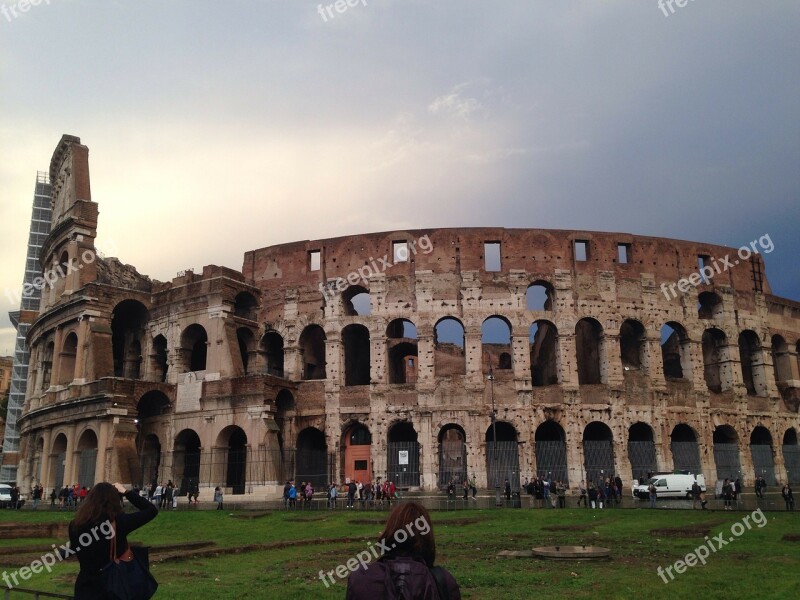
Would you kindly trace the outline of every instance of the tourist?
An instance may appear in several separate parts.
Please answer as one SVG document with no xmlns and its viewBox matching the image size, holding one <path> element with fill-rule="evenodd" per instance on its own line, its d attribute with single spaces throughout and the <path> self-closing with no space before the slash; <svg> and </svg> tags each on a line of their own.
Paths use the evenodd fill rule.
<svg viewBox="0 0 800 600">
<path fill-rule="evenodd" d="M 507 502 L 510 501 L 511 497 L 511 485 L 508 479 L 506 478 L 504 483 L 504 487 L 505 495 Z"/>
<path fill-rule="evenodd" d="M 588 496 L 590 505 L 592 509 L 595 509 L 598 495 L 597 492 L 597 488 L 593 484 L 589 483 Z"/>
<path fill-rule="evenodd" d="M 290 485 L 288 493 L 289 508 L 296 508 L 297 490 L 295 486 L 293 481 L 290 481 Z"/>
<path fill-rule="evenodd" d="M 455 497 L 455 487 L 454 482 L 451 478 L 447 486 L 447 501 L 449 502 L 454 501 Z"/>
<path fill-rule="evenodd" d="M 349 509 L 353 508 L 354 504 L 354 501 L 356 497 L 357 487 L 355 480 L 350 480 L 347 485 L 347 502 L 346 507 Z"/>
<path fill-rule="evenodd" d="M 436 555 L 435 541 L 429 513 L 421 504 L 411 501 L 397 506 L 391 513 L 379 541 L 391 549 L 375 561 L 357 568 L 349 575 L 346 594 L 346 600 L 370 600 L 389 597 L 411 600 L 424 600 L 448 597 L 452 600 L 461 600 L 459 586 L 451 574 L 443 568 L 434 566 Z M 408 535 L 408 528 L 413 528 L 414 535 Z"/>
<path fill-rule="evenodd" d="M 161 500 L 163 492 L 163 487 L 159 482 L 156 486 L 151 498 L 151 503 L 159 509 L 161 505 Z"/>
<path fill-rule="evenodd" d="M 585 485 L 582 480 L 579 484 L 579 498 L 577 504 L 578 507 L 580 507 L 582 501 L 585 508 L 588 508 L 587 495 L 587 490 Z"/>
<path fill-rule="evenodd" d="M 337 487 L 335 483 L 330 483 L 328 490 L 328 508 L 336 510 L 338 492 Z"/>
<path fill-rule="evenodd" d="M 214 492 L 213 501 L 218 504 L 216 510 L 223 510 L 223 492 L 220 486 L 216 486 Z"/>
<path fill-rule="evenodd" d="M 654 482 L 651 481 L 648 488 L 650 504 L 650 508 L 656 508 L 657 494 L 657 489 Z"/>
<path fill-rule="evenodd" d="M 692 510 L 696 509 L 696 504 L 702 500 L 700 498 L 701 494 L 701 488 L 696 479 L 693 484 L 691 489 L 692 499 Z M 703 502 L 702 509 L 706 508 L 705 507 Z"/>
<path fill-rule="evenodd" d="M 794 504 L 793 493 L 790 485 L 787 481 L 782 490 L 782 496 L 785 502 L 786 506 L 786 510 L 794 511 Z"/>
<path fill-rule="evenodd" d="M 37 510 L 39 504 L 43 494 L 43 489 L 40 485 L 36 484 L 32 490 L 33 510 Z"/>
<path fill-rule="evenodd" d="M 470 487 L 467 479 L 464 479 L 462 487 L 463 487 L 463 499 L 465 502 L 468 500 Z"/>
<path fill-rule="evenodd" d="M 567 486 L 563 482 L 559 481 L 556 484 L 556 490 L 558 501 L 558 508 L 566 508 L 566 494 Z"/>
<path fill-rule="evenodd" d="M 622 499 L 623 486 L 623 482 L 620 476 L 617 474 L 614 479 L 615 486 L 616 500 L 617 503 L 621 503 Z"/>
<path fill-rule="evenodd" d="M 56 501 L 59 497 L 57 492 L 55 488 L 54 487 L 50 495 L 51 505 L 51 509 L 55 509 Z"/>
<path fill-rule="evenodd" d="M 724 478 L 722 489 L 722 493 L 724 500 L 724 510 L 732 510 L 732 502 L 734 491 L 733 485 L 728 478 Z"/>
<path fill-rule="evenodd" d="M 477 490 L 477 486 L 476 477 L 474 473 L 473 476 L 471 480 L 470 481 L 470 486 L 473 500 L 476 501 Z"/>
<path fill-rule="evenodd" d="M 151 503 L 132 490 L 127 492 L 120 483 L 113 484 L 102 482 L 92 487 L 69 525 L 69 543 L 72 550 L 82 549 L 77 555 L 80 565 L 80 570 L 75 581 L 74 600 L 95 600 L 106 597 L 102 570 L 109 562 L 111 535 L 115 534 L 116 539 L 117 557 L 121 557 L 128 549 L 127 535 L 152 520 L 158 513 L 158 509 Z M 121 502 L 123 494 L 139 512 L 124 513 Z M 88 537 L 93 541 L 88 545 L 80 541 Z M 111 522 L 114 522 L 114 532 L 111 531 Z M 95 534 L 91 533 L 94 528 Z"/>
<path fill-rule="evenodd" d="M 311 508 L 314 490 L 310 481 L 305 484 L 306 485 L 304 489 L 304 499 L 306 507 Z"/>
<path fill-rule="evenodd" d="M 284 508 L 288 509 L 289 507 L 289 491 L 291 487 L 291 483 L 288 479 L 284 485 L 283 492 Z"/>
</svg>

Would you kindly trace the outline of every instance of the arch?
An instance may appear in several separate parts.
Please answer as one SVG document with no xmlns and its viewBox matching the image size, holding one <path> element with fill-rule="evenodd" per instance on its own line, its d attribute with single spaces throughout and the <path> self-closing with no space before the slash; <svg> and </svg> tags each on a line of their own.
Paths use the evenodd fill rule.
<svg viewBox="0 0 800 600">
<path fill-rule="evenodd" d="M 391 426 L 388 431 L 387 458 L 387 472 L 386 476 L 388 481 L 393 481 L 397 487 L 411 487 L 420 485 L 420 447 L 417 433 L 412 423 L 405 421 L 400 421 Z"/>
<path fill-rule="evenodd" d="M 578 377 L 580 385 L 604 383 L 603 371 L 601 365 L 602 358 L 604 354 L 604 338 L 603 329 L 599 322 L 592 318 L 583 318 L 578 321 L 575 331 Z"/>
<path fill-rule="evenodd" d="M 512 343 L 511 339 L 512 331 L 511 325 L 505 317 L 495 315 L 487 318 L 483 321 L 481 329 L 482 339 L 482 356 L 483 372 L 487 373 L 494 369 L 501 370 L 509 370 L 513 368 L 511 357 L 512 353 Z"/>
<path fill-rule="evenodd" d="M 59 376 L 58 385 L 67 385 L 73 381 L 76 377 L 75 369 L 76 367 L 76 360 L 78 348 L 78 337 L 75 332 L 71 332 L 67 336 L 62 347 L 62 351 L 59 358 Z"/>
<path fill-rule="evenodd" d="M 555 291 L 553 287 L 549 282 L 542 280 L 537 280 L 529 285 L 526 291 L 526 306 L 527 310 L 538 311 L 553 311 L 555 296 Z"/>
<path fill-rule="evenodd" d="M 466 434 L 463 428 L 457 424 L 450 423 L 443 426 L 438 433 L 439 455 L 439 463 L 438 484 L 439 488 L 446 488 L 452 480 L 458 490 L 467 478 L 468 469 L 467 460 Z"/>
<path fill-rule="evenodd" d="M 568 470 L 566 440 L 566 435 L 562 426 L 554 421 L 548 420 L 540 424 L 537 428 L 534 435 L 536 462 L 536 473 L 539 478 L 549 478 L 553 481 L 560 481 L 568 485 Z"/>
<path fill-rule="evenodd" d="M 301 482 L 310 482 L 315 489 L 323 489 L 330 479 L 327 444 L 324 433 L 315 427 L 307 427 L 298 433 L 297 442 L 296 469 L 296 481 Z"/>
<path fill-rule="evenodd" d="M 142 395 L 137 404 L 138 421 L 141 423 L 169 412 L 170 406 L 169 398 L 162 392 L 157 390 L 153 390 Z"/>
<path fill-rule="evenodd" d="M 184 360 L 185 372 L 205 371 L 207 367 L 208 337 L 204 327 L 198 324 L 192 324 L 185 329 L 181 336 L 181 348 Z"/>
<path fill-rule="evenodd" d="M 257 321 L 257 316 L 258 302 L 253 294 L 243 291 L 237 294 L 234 300 L 234 314 L 236 317 L 252 321 Z"/>
<path fill-rule="evenodd" d="M 151 368 L 154 381 L 166 382 L 168 371 L 168 345 L 166 337 L 160 334 L 153 338 L 151 360 Z"/>
<path fill-rule="evenodd" d="M 434 367 L 436 377 L 442 377 L 456 375 L 464 375 L 466 371 L 465 340 L 465 330 L 463 324 L 457 319 L 449 316 L 438 320 L 434 328 Z"/>
<path fill-rule="evenodd" d="M 635 370 L 643 369 L 646 365 L 646 332 L 644 327 L 641 322 L 633 319 L 627 319 L 621 324 L 619 337 L 621 360 L 624 371 Z"/>
<path fill-rule="evenodd" d="M 691 344 L 685 329 L 680 323 L 672 321 L 664 324 L 661 329 L 661 343 L 662 361 L 665 380 L 686 380 L 691 379 Z"/>
<path fill-rule="evenodd" d="M 748 395 L 755 396 L 766 396 L 767 392 L 766 375 L 764 365 L 763 353 L 760 341 L 757 334 L 751 330 L 745 330 L 740 333 L 738 341 L 742 378 Z"/>
<path fill-rule="evenodd" d="M 126 299 L 116 305 L 112 312 L 112 349 L 114 372 L 114 376 L 129 379 L 139 379 L 140 375 L 142 358 L 141 353 L 141 342 L 144 338 L 146 324 L 148 320 L 148 309 L 138 300 Z"/>
<path fill-rule="evenodd" d="M 796 428 L 790 427 L 784 432 L 782 449 L 788 482 L 791 484 L 800 484 L 800 445 L 798 445 L 798 436 Z"/>
<path fill-rule="evenodd" d="M 233 495 L 240 495 L 245 493 L 248 461 L 248 453 L 247 436 L 243 429 L 235 425 L 231 425 L 222 429 L 217 437 L 214 452 L 215 456 L 212 460 L 212 485 L 223 481 L 225 486 L 230 488 Z"/>
<path fill-rule="evenodd" d="M 276 410 L 279 412 L 284 412 L 288 411 L 295 410 L 295 402 L 294 398 L 292 394 L 289 390 L 283 389 L 276 395 Z"/>
<path fill-rule="evenodd" d="M 369 330 L 364 326 L 359 324 L 352 324 L 345 327 L 342 332 L 342 344 L 344 356 L 345 386 L 369 385 L 371 380 L 370 351 L 371 347 Z"/>
<path fill-rule="evenodd" d="M 418 369 L 418 343 L 416 326 L 410 321 L 406 319 L 394 319 L 387 327 L 387 351 L 389 362 L 388 368 L 389 384 L 416 384 Z"/>
<path fill-rule="evenodd" d="M 43 375 L 42 376 L 42 384 L 41 389 L 46 390 L 50 387 L 51 383 L 53 360 L 55 350 L 54 341 L 49 341 L 45 347 L 44 358 L 42 364 Z"/>
<path fill-rule="evenodd" d="M 791 356 L 788 345 L 783 337 L 779 335 L 773 335 L 771 341 L 771 349 L 773 361 L 774 376 L 776 383 L 781 384 L 787 382 L 792 379 L 791 364 Z"/>
<path fill-rule="evenodd" d="M 714 292 L 710 292 L 701 292 L 698 296 L 698 304 L 697 306 L 699 319 L 718 319 L 723 317 L 723 303 L 721 297 Z"/>
<path fill-rule="evenodd" d="M 698 437 L 694 429 L 688 425 L 683 423 L 679 423 L 673 429 L 671 433 L 671 451 L 675 470 L 698 474 L 702 473 L 702 469 L 698 441 Z"/>
<path fill-rule="evenodd" d="M 613 434 L 610 428 L 604 423 L 595 420 L 586 426 L 583 433 L 583 445 L 585 470 L 587 474 L 587 481 L 591 482 L 613 476 L 615 472 L 615 466 L 613 448 Z"/>
<path fill-rule="evenodd" d="M 363 424 L 356 421 L 344 429 L 344 474 L 346 479 L 368 483 L 373 480 L 371 453 L 372 437 L 368 428 Z"/>
<path fill-rule="evenodd" d="M 277 331 L 271 330 L 266 332 L 261 341 L 261 350 L 265 358 L 265 373 L 279 377 L 284 377 L 284 339 Z"/>
<path fill-rule="evenodd" d="M 44 453 L 44 438 L 40 435 L 36 441 L 33 459 L 33 464 L 34 466 L 31 472 L 33 483 L 38 483 L 40 485 L 44 486 L 45 484 L 43 480 L 45 474 L 42 471 L 42 465 Z"/>
<path fill-rule="evenodd" d="M 157 435 L 151 433 L 144 436 L 141 442 L 141 446 L 139 452 L 139 460 L 141 472 L 141 477 L 138 485 L 143 489 L 155 482 L 159 481 L 159 471 L 161 463 L 161 444 Z"/>
<path fill-rule="evenodd" d="M 244 327 L 237 328 L 237 339 L 239 351 L 243 369 L 243 375 L 247 375 L 251 373 L 255 362 L 256 352 L 256 348 L 255 337 L 252 331 L 248 328 Z"/>
<path fill-rule="evenodd" d="M 772 435 L 766 427 L 762 426 L 758 426 L 753 429 L 750 438 L 750 448 L 755 477 L 763 477 L 769 486 L 778 485 L 778 483 L 775 472 L 773 453 L 773 444 Z"/>
<path fill-rule="evenodd" d="M 732 481 L 741 477 L 741 466 L 738 442 L 738 435 L 731 425 L 719 425 L 714 428 L 713 437 L 714 453 L 717 475 L 717 479 L 723 479 L 727 478 Z"/>
<path fill-rule="evenodd" d="M 372 307 L 370 292 L 364 287 L 357 285 L 352 285 L 345 290 L 342 294 L 342 305 L 344 314 L 348 316 L 367 316 L 371 315 Z"/>
<path fill-rule="evenodd" d="M 313 380 L 326 379 L 326 336 L 324 330 L 319 325 L 311 324 L 304 328 L 299 340 L 299 344 L 303 359 L 303 365 L 302 380 Z"/>
<path fill-rule="evenodd" d="M 504 421 L 496 421 L 496 442 L 494 428 L 491 424 L 487 429 L 485 434 L 486 448 L 486 463 L 487 483 L 490 488 L 499 486 L 502 488 L 507 478 L 513 491 L 520 490 L 519 446 L 517 430 L 512 424 Z"/>
<path fill-rule="evenodd" d="M 720 393 L 730 388 L 731 384 L 729 359 L 727 345 L 727 337 L 722 331 L 716 328 L 705 329 L 702 338 L 702 346 L 704 362 L 704 377 L 708 390 L 715 393 Z"/>
<path fill-rule="evenodd" d="M 54 439 L 51 446 L 51 459 L 49 479 L 58 491 L 65 486 L 64 478 L 66 462 L 67 438 L 64 433 L 58 433 Z"/>
<path fill-rule="evenodd" d="M 628 431 L 628 455 L 631 466 L 631 474 L 633 480 L 642 479 L 649 473 L 659 472 L 658 471 L 654 433 L 651 426 L 642 422 L 632 424 Z"/>
<path fill-rule="evenodd" d="M 176 436 L 173 449 L 173 473 L 175 484 L 179 491 L 179 495 L 186 495 L 190 492 L 199 490 L 200 480 L 199 482 L 201 458 L 201 443 L 198 435 L 193 429 L 184 429 Z"/>
<path fill-rule="evenodd" d="M 77 481 L 79 486 L 89 488 L 93 486 L 95 482 L 95 474 L 98 451 L 98 439 L 96 433 L 91 429 L 86 429 L 81 435 L 78 441 L 77 447 L 79 466 L 77 471 L 78 475 Z"/>
<path fill-rule="evenodd" d="M 529 345 L 532 383 L 533 387 L 540 387 L 558 384 L 558 331 L 554 324 L 545 320 L 537 320 L 531 325 L 529 333 Z"/>
</svg>

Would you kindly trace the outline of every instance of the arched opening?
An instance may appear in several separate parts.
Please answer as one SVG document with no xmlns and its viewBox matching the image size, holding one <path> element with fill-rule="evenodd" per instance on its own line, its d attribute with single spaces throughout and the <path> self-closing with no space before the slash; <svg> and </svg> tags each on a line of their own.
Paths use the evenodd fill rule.
<svg viewBox="0 0 800 600">
<path fill-rule="evenodd" d="M 733 481 L 737 478 L 741 477 L 741 467 L 738 443 L 738 436 L 734 429 L 728 425 L 720 425 L 715 428 L 713 433 L 714 455 L 717 473 L 717 479 L 722 480 L 727 478 Z"/>
<path fill-rule="evenodd" d="M 59 433 L 56 437 L 52 444 L 51 461 L 49 478 L 55 488 L 60 491 L 65 486 L 64 478 L 66 462 L 67 438 L 63 433 Z"/>
<path fill-rule="evenodd" d="M 638 321 L 629 319 L 624 321 L 620 329 L 620 335 L 619 340 L 622 366 L 625 371 L 643 369 L 646 365 L 646 336 L 645 327 Z"/>
<path fill-rule="evenodd" d="M 540 423 L 535 432 L 536 477 L 548 477 L 553 481 L 560 481 L 568 485 L 568 472 L 566 438 L 565 432 L 561 425 L 551 420 Z"/>
<path fill-rule="evenodd" d="M 217 437 L 214 460 L 212 462 L 212 483 L 224 482 L 225 487 L 230 488 L 233 495 L 240 495 L 245 493 L 248 458 L 247 437 L 244 431 L 239 426 L 228 426 L 223 429 Z"/>
<path fill-rule="evenodd" d="M 234 304 L 234 315 L 239 318 L 246 319 L 252 321 L 257 321 L 257 313 L 258 303 L 255 297 L 250 292 L 241 292 L 235 297 Z"/>
<path fill-rule="evenodd" d="M 633 479 L 642 479 L 649 473 L 653 473 L 658 472 L 654 434 L 652 427 L 645 423 L 639 422 L 634 424 L 629 428 L 628 437 L 628 455 L 632 470 L 631 473 Z"/>
<path fill-rule="evenodd" d="M 306 327 L 300 336 L 299 343 L 303 359 L 303 367 L 302 380 L 317 380 L 326 378 L 326 364 L 325 351 L 326 338 L 323 328 L 315 324 Z"/>
<path fill-rule="evenodd" d="M 141 343 L 145 335 L 145 328 L 148 318 L 148 312 L 146 308 L 141 302 L 128 299 L 117 304 L 113 309 L 111 326 L 112 330 L 112 349 L 114 369 L 114 376 L 129 379 L 139 379 L 140 375 L 142 358 L 141 353 Z"/>
<path fill-rule="evenodd" d="M 727 339 L 724 333 L 720 329 L 712 328 L 704 332 L 702 338 L 702 345 L 704 361 L 704 377 L 708 390 L 715 393 L 720 393 L 730 388 L 731 381 L 730 374 L 730 366 L 728 358 Z"/>
<path fill-rule="evenodd" d="M 788 345 L 782 336 L 778 335 L 773 335 L 771 342 L 771 348 L 773 360 L 774 376 L 777 384 L 781 384 L 785 383 L 792 379 L 791 364 L 791 357 Z"/>
<path fill-rule="evenodd" d="M 673 459 L 674 469 L 678 471 L 684 471 L 695 474 L 702 474 L 702 469 L 697 434 L 689 425 L 681 423 L 674 427 L 671 434 L 671 451 Z"/>
<path fill-rule="evenodd" d="M 159 480 L 159 470 L 161 462 L 161 446 L 159 438 L 154 434 L 148 434 L 143 438 L 139 452 L 139 456 L 141 471 L 141 478 L 137 483 L 143 489 Z"/>
<path fill-rule="evenodd" d="M 289 417 L 287 413 L 295 411 L 295 401 L 291 392 L 285 389 L 281 389 L 276 396 L 275 405 L 276 409 L 275 422 L 278 429 L 277 434 L 277 441 L 283 465 L 292 465 L 293 461 L 287 456 L 285 441 L 288 437 L 289 426 L 293 420 L 293 416 Z M 290 479 L 293 475 L 290 468 L 288 473 L 284 468 L 282 480 Z"/>
<path fill-rule="evenodd" d="M 205 329 L 200 324 L 193 324 L 185 329 L 181 337 L 181 347 L 184 360 L 185 372 L 205 371 L 207 367 L 208 336 Z"/>
<path fill-rule="evenodd" d="M 533 323 L 530 328 L 529 339 L 529 344 L 532 384 L 535 387 L 554 385 L 558 384 L 558 333 L 556 327 L 550 321 L 540 320 Z"/>
<path fill-rule="evenodd" d="M 417 331 L 415 325 L 407 319 L 395 319 L 388 324 L 387 331 L 387 346 L 389 362 L 388 374 L 390 384 L 413 384 L 417 382 L 418 364 L 418 350 Z"/>
<path fill-rule="evenodd" d="M 466 371 L 465 344 L 465 332 L 462 322 L 452 317 L 445 317 L 437 322 L 434 329 L 434 360 L 435 376 L 444 377 L 455 375 L 464 375 Z"/>
<path fill-rule="evenodd" d="M 329 481 L 328 457 L 327 444 L 323 432 L 313 427 L 309 427 L 302 430 L 297 437 L 296 482 L 310 482 L 315 489 L 323 489 Z"/>
<path fill-rule="evenodd" d="M 509 480 L 512 490 L 516 491 L 520 489 L 520 478 L 518 440 L 518 435 L 514 426 L 507 422 L 497 421 L 494 428 L 491 424 L 486 431 L 485 437 L 486 447 L 486 461 L 487 483 L 489 487 L 497 487 L 504 488 L 505 479 Z M 495 426 L 496 428 L 496 442 L 495 439 Z"/>
<path fill-rule="evenodd" d="M 698 319 L 713 319 L 722 318 L 723 314 L 723 305 L 722 300 L 715 292 L 703 292 L 698 295 Z"/>
<path fill-rule="evenodd" d="M 442 427 L 438 435 L 439 451 L 439 467 L 438 486 L 445 489 L 451 481 L 455 483 L 456 489 L 460 489 L 467 477 L 467 459 L 466 436 L 464 429 L 456 424 L 449 424 Z"/>
<path fill-rule="evenodd" d="M 137 404 L 138 419 L 141 425 L 146 424 L 154 418 L 169 412 L 170 404 L 168 397 L 164 393 L 154 390 L 146 393 L 141 397 Z"/>
<path fill-rule="evenodd" d="M 71 289 L 71 286 L 67 282 L 71 275 L 71 261 L 68 253 L 65 249 L 60 255 L 57 267 L 63 275 L 58 278 L 56 284 L 56 297 L 61 296 L 67 289 Z"/>
<path fill-rule="evenodd" d="M 59 358 L 59 376 L 58 385 L 66 385 L 72 382 L 76 376 L 75 370 L 78 344 L 78 338 L 75 332 L 71 332 L 66 338 L 64 342 L 62 351 Z"/>
<path fill-rule="evenodd" d="M 345 386 L 369 385 L 371 380 L 370 371 L 370 337 L 368 329 L 364 325 L 354 324 L 344 328 L 342 332 L 345 372 Z"/>
<path fill-rule="evenodd" d="M 91 430 L 86 430 L 79 439 L 77 447 L 79 466 L 77 483 L 82 487 L 91 488 L 95 482 L 95 473 L 98 450 L 98 440 L 96 434 Z"/>
<path fill-rule="evenodd" d="M 538 311 L 549 311 L 553 310 L 554 301 L 555 295 L 553 286 L 549 282 L 543 281 L 536 281 L 527 288 L 526 295 L 526 306 L 527 310 Z"/>
<path fill-rule="evenodd" d="M 42 362 L 43 375 L 42 376 L 42 384 L 41 389 L 46 390 L 50 387 L 51 383 L 52 372 L 54 352 L 55 351 L 54 342 L 50 341 L 45 348 L 44 358 Z"/>
<path fill-rule="evenodd" d="M 197 433 L 190 429 L 185 429 L 176 436 L 174 445 L 173 458 L 174 482 L 179 491 L 179 495 L 184 496 L 191 491 L 199 490 L 200 481 L 199 481 L 201 457 L 201 446 L 200 439 Z"/>
<path fill-rule="evenodd" d="M 666 380 L 683 380 L 690 379 L 691 373 L 691 346 L 685 329 L 681 324 L 674 322 L 669 322 L 661 327 L 661 347 L 664 376 Z"/>
<path fill-rule="evenodd" d="M 615 466 L 613 448 L 613 433 L 605 423 L 595 421 L 588 424 L 584 430 L 583 436 L 584 463 L 587 476 L 587 480 L 593 482 L 613 476 L 615 472 Z"/>
<path fill-rule="evenodd" d="M 344 434 L 345 450 L 345 465 L 344 474 L 346 479 L 359 481 L 365 484 L 373 479 L 372 470 L 371 451 L 372 437 L 367 427 L 360 423 L 356 422 L 346 429 Z"/>
<path fill-rule="evenodd" d="M 348 287 L 342 294 L 342 303 L 344 314 L 348 316 L 370 316 L 372 307 L 371 302 L 371 297 L 369 292 L 366 288 L 356 285 Z"/>
<path fill-rule="evenodd" d="M 604 379 L 601 367 L 601 358 L 604 354 L 604 339 L 602 326 L 597 320 L 590 318 L 584 318 L 577 322 L 575 340 L 576 346 L 579 385 L 596 384 L 604 383 Z"/>
<path fill-rule="evenodd" d="M 243 376 L 250 374 L 256 359 L 256 350 L 255 337 L 252 331 L 247 328 L 237 328 L 237 336 L 238 346 L 243 368 Z"/>
<path fill-rule="evenodd" d="M 750 438 L 750 447 L 755 477 L 763 477 L 769 486 L 778 485 L 778 483 L 775 472 L 774 463 L 772 442 L 773 442 L 771 434 L 768 429 L 762 426 L 756 426 L 752 432 Z"/>
<path fill-rule="evenodd" d="M 747 394 L 753 396 L 767 396 L 766 376 L 762 348 L 757 334 L 751 330 L 746 330 L 740 333 L 738 341 L 742 376 L 744 384 L 747 390 Z"/>
<path fill-rule="evenodd" d="M 282 336 L 275 331 L 267 331 L 262 339 L 261 348 L 265 358 L 265 373 L 279 377 L 284 377 L 284 341 Z"/>
<path fill-rule="evenodd" d="M 798 437 L 796 428 L 788 428 L 785 433 L 783 439 L 782 451 L 788 480 L 790 484 L 800 484 L 800 445 L 798 445 Z"/>
<path fill-rule="evenodd" d="M 44 487 L 45 483 L 43 480 L 44 475 L 42 472 L 42 465 L 44 453 L 44 438 L 39 437 L 35 446 L 35 452 L 33 458 L 33 468 L 31 471 L 33 483 L 38 483 Z"/>
<path fill-rule="evenodd" d="M 420 453 L 417 433 L 413 425 L 409 422 L 398 422 L 391 427 L 388 432 L 387 481 L 393 481 L 398 488 L 416 487 L 420 485 Z"/>
<path fill-rule="evenodd" d="M 486 319 L 482 324 L 482 364 L 484 373 L 488 373 L 492 370 L 512 370 L 512 360 L 511 325 L 504 317 L 493 316 Z"/>
<path fill-rule="evenodd" d="M 151 357 L 151 362 L 154 381 L 166 382 L 168 370 L 167 339 L 162 335 L 158 335 L 153 340 L 152 346 L 153 350 Z"/>
</svg>

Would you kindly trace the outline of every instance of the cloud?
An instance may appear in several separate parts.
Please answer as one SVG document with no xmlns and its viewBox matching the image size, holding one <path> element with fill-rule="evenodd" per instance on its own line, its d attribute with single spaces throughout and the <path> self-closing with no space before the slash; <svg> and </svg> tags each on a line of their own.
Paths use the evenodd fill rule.
<svg viewBox="0 0 800 600">
<path fill-rule="evenodd" d="M 433 114 L 441 113 L 451 115 L 462 119 L 466 119 L 476 112 L 483 108 L 481 102 L 475 98 L 462 96 L 462 92 L 469 84 L 463 83 L 458 85 L 448 93 L 438 97 L 428 105 L 428 111 Z"/>
</svg>

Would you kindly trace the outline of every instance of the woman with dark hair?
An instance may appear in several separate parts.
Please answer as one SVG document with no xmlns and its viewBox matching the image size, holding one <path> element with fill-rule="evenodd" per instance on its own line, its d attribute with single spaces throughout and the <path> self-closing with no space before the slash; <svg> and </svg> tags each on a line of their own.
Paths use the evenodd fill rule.
<svg viewBox="0 0 800 600">
<path fill-rule="evenodd" d="M 371 549 L 375 555 L 378 549 L 389 549 L 375 561 L 367 565 L 363 563 L 349 575 L 346 600 L 371 600 L 375 598 L 385 598 L 390 591 L 395 595 L 389 596 L 411 600 L 461 600 L 459 586 L 451 574 L 443 568 L 434 566 L 436 554 L 435 540 L 429 513 L 420 503 L 406 502 L 396 506 L 391 513 L 377 545 Z"/>
<path fill-rule="evenodd" d="M 134 491 L 128 491 L 119 483 L 112 484 L 104 482 L 93 485 L 69 525 L 70 548 L 77 556 L 81 567 L 75 583 L 74 600 L 102 600 L 106 598 L 101 570 L 110 562 L 111 541 L 116 534 L 116 549 L 117 557 L 121 557 L 128 549 L 127 535 L 152 520 L 158 514 L 158 508 Z M 122 504 L 122 497 L 127 498 L 139 512 L 125 513 Z"/>
</svg>

